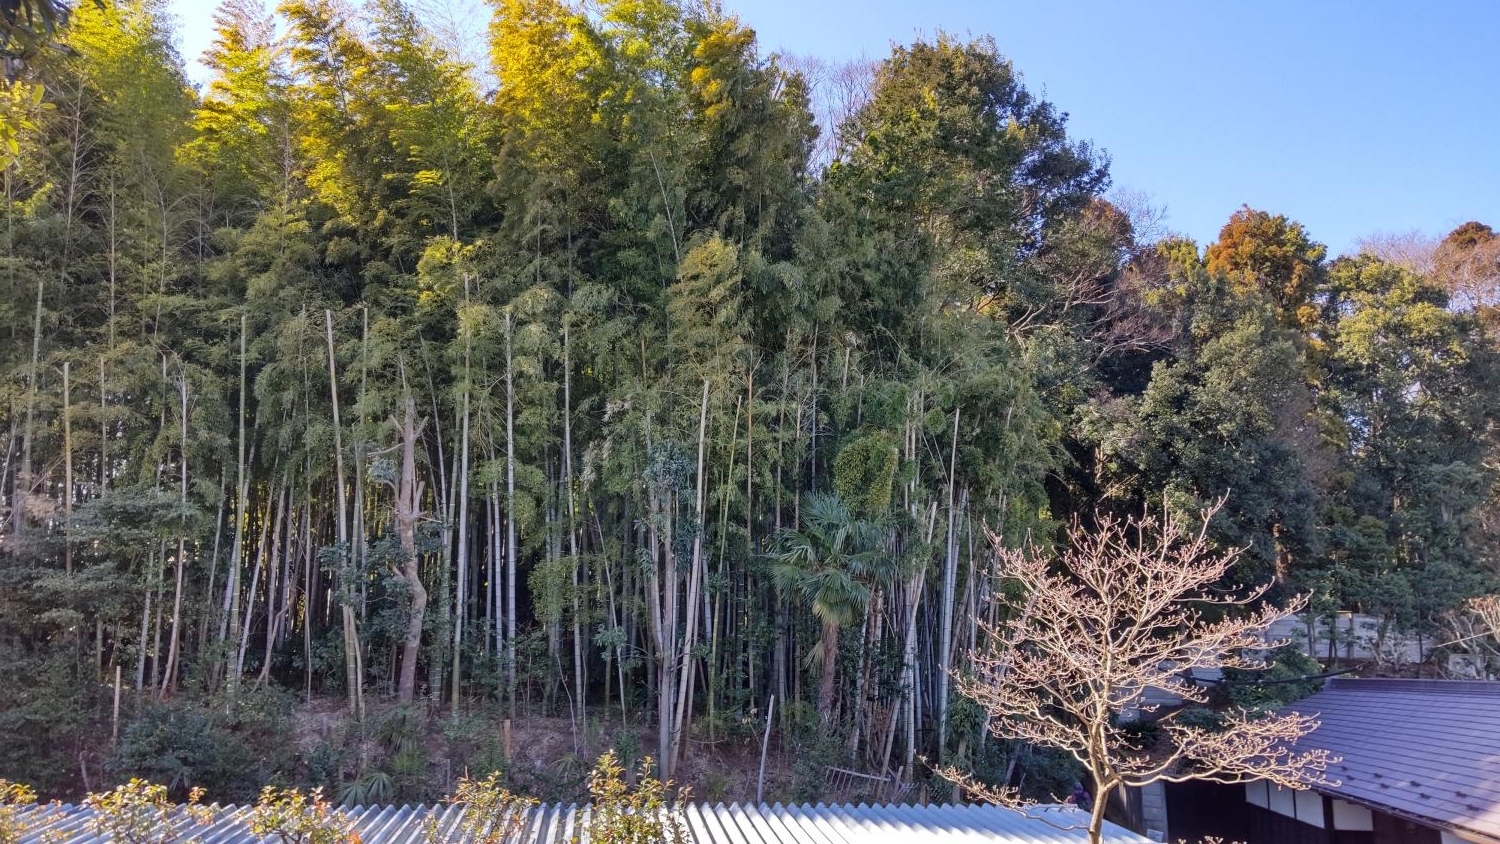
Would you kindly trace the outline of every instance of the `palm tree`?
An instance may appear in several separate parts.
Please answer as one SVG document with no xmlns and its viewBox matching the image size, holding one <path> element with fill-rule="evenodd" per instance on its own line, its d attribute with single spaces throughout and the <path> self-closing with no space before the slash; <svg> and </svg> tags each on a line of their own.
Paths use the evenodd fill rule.
<svg viewBox="0 0 1500 844">
<path fill-rule="evenodd" d="M 812 611 L 822 624 L 821 646 L 822 670 L 819 687 L 819 711 L 824 724 L 831 719 L 839 630 L 862 614 L 870 598 L 870 581 L 886 572 L 888 559 L 880 553 L 878 528 L 871 522 L 855 517 L 837 495 L 810 492 L 804 497 L 800 529 L 785 529 L 777 539 L 772 572 L 776 585 L 810 602 Z"/>
</svg>

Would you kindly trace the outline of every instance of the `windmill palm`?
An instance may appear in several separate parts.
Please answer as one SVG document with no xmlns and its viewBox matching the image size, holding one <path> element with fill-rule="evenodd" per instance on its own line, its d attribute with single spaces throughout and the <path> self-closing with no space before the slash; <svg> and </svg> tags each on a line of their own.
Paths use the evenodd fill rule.
<svg viewBox="0 0 1500 844">
<path fill-rule="evenodd" d="M 819 686 L 819 713 L 825 724 L 832 714 L 839 630 L 859 617 L 869 602 L 871 581 L 883 574 L 887 568 L 885 555 L 880 553 L 878 528 L 871 522 L 855 517 L 835 494 L 808 493 L 803 500 L 801 527 L 782 531 L 775 547 L 772 571 L 775 584 L 807 601 L 823 627 L 820 641 L 822 670 Z"/>
</svg>

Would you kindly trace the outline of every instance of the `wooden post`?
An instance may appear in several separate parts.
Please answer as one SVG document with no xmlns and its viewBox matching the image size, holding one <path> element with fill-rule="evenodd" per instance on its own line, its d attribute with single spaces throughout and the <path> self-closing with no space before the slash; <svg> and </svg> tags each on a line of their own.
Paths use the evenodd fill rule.
<svg viewBox="0 0 1500 844">
<path fill-rule="evenodd" d="M 775 695 L 772 693 L 769 700 L 765 731 L 763 737 L 757 786 L 757 804 L 763 803 L 763 788 L 769 737 L 775 703 Z"/>
<path fill-rule="evenodd" d="M 121 666 L 117 662 L 115 669 L 112 726 L 112 743 L 117 743 L 119 735 L 119 723 L 121 692 Z"/>
</svg>

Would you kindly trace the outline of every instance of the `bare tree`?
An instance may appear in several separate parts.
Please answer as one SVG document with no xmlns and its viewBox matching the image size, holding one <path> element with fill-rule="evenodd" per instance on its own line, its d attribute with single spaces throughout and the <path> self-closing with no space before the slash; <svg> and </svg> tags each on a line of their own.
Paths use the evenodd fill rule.
<svg viewBox="0 0 1500 844">
<path fill-rule="evenodd" d="M 791 72 L 801 74 L 807 83 L 812 111 L 820 133 L 811 155 L 810 166 L 814 172 L 820 171 L 836 159 L 844 145 L 846 124 L 870 99 L 879 62 L 863 57 L 842 62 L 833 62 L 810 55 L 781 55 L 776 58 L 780 66 Z"/>
<path fill-rule="evenodd" d="M 1358 239 L 1353 246 L 1357 255 L 1372 255 L 1385 261 L 1405 268 L 1418 275 L 1430 276 L 1435 268 L 1435 257 L 1439 244 L 1439 240 L 1416 229 L 1398 232 L 1378 232 Z"/>
<path fill-rule="evenodd" d="M 1434 254 L 1434 268 L 1437 281 L 1449 292 L 1452 306 L 1463 309 L 1492 310 L 1500 306 L 1500 236 L 1490 226 L 1476 222 L 1468 222 L 1451 231 L 1437 247 Z"/>
<path fill-rule="evenodd" d="M 1100 514 L 1091 528 L 1074 519 L 1059 560 L 1037 549 L 1004 549 L 991 534 L 1004 574 L 1014 582 L 995 590 L 1010 603 L 1007 622 L 981 625 L 990 643 L 972 653 L 972 674 L 956 676 L 958 691 L 980 704 L 991 716 L 990 728 L 995 736 L 1060 749 L 1082 762 L 1093 784 L 1088 840 L 1099 843 L 1106 805 L 1118 788 L 1201 778 L 1230 784 L 1259 778 L 1297 789 L 1321 781 L 1331 759 L 1325 750 L 1296 751 L 1294 743 L 1317 726 L 1316 718 L 1300 714 L 1264 715 L 1241 711 L 1222 713 L 1216 728 L 1188 724 L 1146 700 L 1149 691 L 1166 692 L 1192 704 L 1206 702 L 1206 692 L 1187 679 L 1193 670 L 1224 667 L 1255 668 L 1267 645 L 1261 634 L 1269 625 L 1298 611 L 1303 599 L 1281 608 L 1260 604 L 1266 589 L 1218 588 L 1243 549 L 1214 552 L 1205 528 L 1223 501 L 1202 513 L 1202 526 L 1195 531 L 1171 514 L 1124 519 Z M 951 768 L 941 773 L 984 800 L 1016 806 L 1022 802 L 1016 790 L 980 784 L 966 773 Z"/>
<path fill-rule="evenodd" d="M 1449 633 L 1449 639 L 1441 644 L 1458 653 L 1469 656 L 1474 662 L 1472 670 L 1480 674 L 1481 679 L 1488 675 L 1493 667 L 1500 664 L 1500 594 L 1491 594 L 1471 598 L 1460 607 L 1446 615 L 1444 621 Z"/>
</svg>

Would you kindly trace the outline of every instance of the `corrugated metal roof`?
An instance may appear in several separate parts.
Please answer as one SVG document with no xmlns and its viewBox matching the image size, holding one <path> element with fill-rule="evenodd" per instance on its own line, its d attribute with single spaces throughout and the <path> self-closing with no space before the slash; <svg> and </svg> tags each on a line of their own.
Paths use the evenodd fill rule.
<svg viewBox="0 0 1500 844">
<path fill-rule="evenodd" d="M 721 805 L 693 804 L 679 808 L 681 820 L 693 844 L 882 844 L 900 842 L 969 842 L 991 844 L 1075 844 L 1086 840 L 1087 815 L 1075 808 L 1056 806 L 1034 807 L 1024 813 L 991 805 Z M 456 841 L 461 837 L 453 833 L 465 808 L 461 807 L 359 807 L 343 810 L 351 820 L 362 844 L 425 844 L 428 819 L 435 817 L 441 840 Z M 549 804 L 530 809 L 521 832 L 506 844 L 568 844 L 587 841 L 588 806 Z M 251 833 L 246 825 L 247 807 L 215 807 L 213 822 L 197 826 L 180 812 L 173 818 L 174 840 L 183 844 L 262 844 L 267 840 Z M 21 844 L 105 844 L 106 838 L 87 829 L 91 809 L 65 804 L 38 808 L 47 819 L 32 829 Z M 1103 840 L 1108 844 L 1146 844 L 1148 839 L 1107 823 Z"/>
<path fill-rule="evenodd" d="M 1490 682 L 1381 679 L 1340 679 L 1331 681 L 1324 690 L 1287 708 L 1318 717 L 1321 725 L 1298 742 L 1298 748 L 1325 748 L 1343 760 L 1330 766 L 1327 775 L 1339 785 L 1318 786 L 1316 790 L 1393 813 L 1484 836 L 1484 840 L 1500 841 L 1500 683 Z"/>
</svg>

